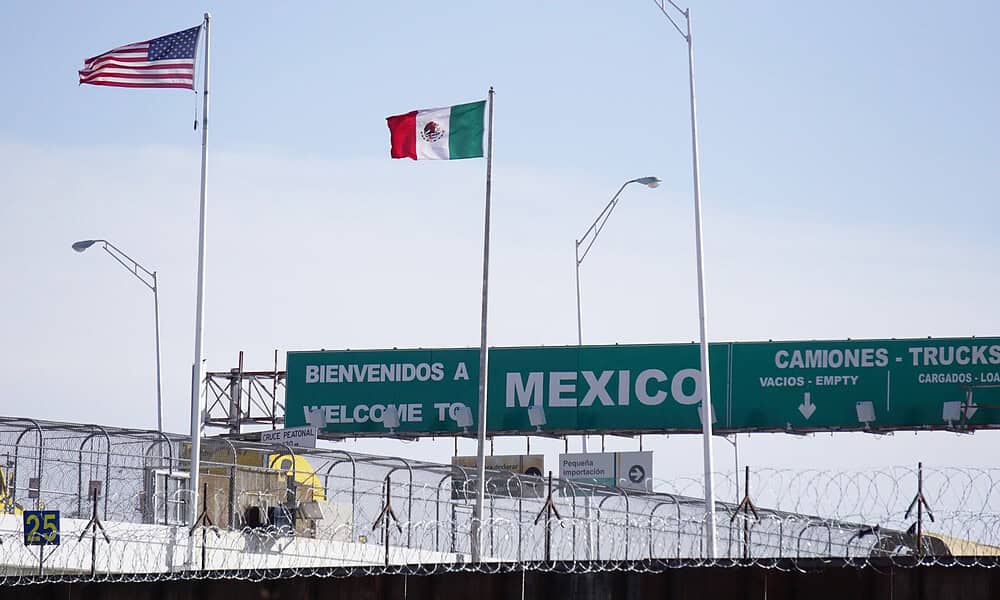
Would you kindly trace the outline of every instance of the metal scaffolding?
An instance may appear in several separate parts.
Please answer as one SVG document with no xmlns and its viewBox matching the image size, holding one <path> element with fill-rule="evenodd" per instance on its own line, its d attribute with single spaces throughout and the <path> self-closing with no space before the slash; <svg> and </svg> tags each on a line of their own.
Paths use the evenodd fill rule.
<svg viewBox="0 0 1000 600">
<path fill-rule="evenodd" d="M 238 366 L 227 371 L 207 372 L 204 383 L 204 392 L 206 400 L 205 427 L 225 430 L 230 435 L 241 435 L 247 426 L 268 426 L 274 430 L 284 425 L 284 398 L 286 371 L 278 369 L 278 350 L 274 350 L 273 370 L 248 371 L 244 369 L 244 351 L 239 351 Z"/>
</svg>

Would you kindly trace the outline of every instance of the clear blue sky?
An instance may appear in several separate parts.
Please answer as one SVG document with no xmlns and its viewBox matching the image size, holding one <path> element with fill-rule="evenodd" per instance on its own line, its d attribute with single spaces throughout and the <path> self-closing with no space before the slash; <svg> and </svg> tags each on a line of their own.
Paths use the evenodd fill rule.
<svg viewBox="0 0 1000 600">
<path fill-rule="evenodd" d="M 79 87 L 75 73 L 84 58 L 111 48 L 196 25 L 205 9 L 213 12 L 211 157 L 206 344 L 209 370 L 227 370 L 245 348 L 249 367 L 269 367 L 272 349 L 477 345 L 483 162 L 420 164 L 389 160 L 385 115 L 482 98 L 490 85 L 497 87 L 492 344 L 567 344 L 575 341 L 571 244 L 624 179 L 657 174 L 666 184 L 654 192 L 631 190 L 584 268 L 585 340 L 591 343 L 685 341 L 697 338 L 694 286 L 687 68 L 684 44 L 651 0 L 591 2 L 188 3 L 6 3 L 0 9 L 8 30 L 0 42 L 8 82 L 0 96 L 0 275 L 7 285 L 0 301 L 7 414 L 131 426 L 152 425 L 151 305 L 143 289 L 104 256 L 70 252 L 73 239 L 105 236 L 161 274 L 167 428 L 185 430 L 193 321 L 199 136 L 191 127 L 198 102 L 192 92 Z M 997 334 L 1000 135 L 998 70 L 1000 5 L 989 2 L 711 2 L 693 3 L 703 170 L 711 338 L 719 340 Z M 860 435 L 831 451 L 824 441 L 765 436 L 748 442 L 747 455 L 767 464 L 816 461 L 847 464 L 909 462 L 923 438 L 872 441 Z M 982 434 L 968 438 L 938 435 L 945 459 L 960 463 L 995 438 Z M 421 444 L 402 451 L 440 459 L 447 448 Z M 665 457 L 692 440 L 663 440 Z"/>
<path fill-rule="evenodd" d="M 505 162 L 606 173 L 651 168 L 675 178 L 674 187 L 687 186 L 685 57 L 682 44 L 650 1 L 623 2 L 392 3 L 320 3 L 295 6 L 248 2 L 214 5 L 214 114 L 212 147 L 219 151 L 266 147 L 282 153 L 332 159 L 381 158 L 385 153 L 384 115 L 408 109 L 480 97 L 491 83 L 498 89 L 498 151 Z M 963 226 L 984 234 L 990 219 L 965 217 L 990 198 L 989 166 L 997 163 L 997 47 L 992 28 L 1000 9 L 991 2 L 958 2 L 947 7 L 931 2 L 712 2 L 694 4 L 706 192 L 719 208 L 759 215 L 790 211 L 831 220 Z M 167 5 L 77 4 L 9 4 L 3 9 L 5 22 L 17 23 L 2 42 L 7 53 L 9 90 L 0 99 L 0 133 L 9 141 L 66 146 L 157 143 L 184 146 L 195 140 L 186 126 L 196 104 L 186 92 L 127 92 L 71 86 L 82 58 L 122 42 L 156 35 L 198 23 L 205 4 L 178 2 Z"/>
</svg>

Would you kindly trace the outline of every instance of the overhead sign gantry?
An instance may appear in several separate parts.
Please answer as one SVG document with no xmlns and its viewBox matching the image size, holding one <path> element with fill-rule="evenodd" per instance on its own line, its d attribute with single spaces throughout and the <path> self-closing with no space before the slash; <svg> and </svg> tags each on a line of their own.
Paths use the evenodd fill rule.
<svg viewBox="0 0 1000 600">
<path fill-rule="evenodd" d="M 974 429 L 1000 427 L 1000 338 L 929 338 L 925 339 L 712 343 L 711 348 L 713 415 L 718 433 L 769 431 L 807 432 L 863 430 Z M 489 353 L 487 426 L 493 435 L 595 433 L 700 433 L 702 382 L 697 344 L 634 345 L 492 348 Z M 347 350 L 287 353 L 286 425 L 316 424 L 326 432 L 350 435 L 462 435 L 475 431 L 478 371 L 478 349 Z"/>
</svg>

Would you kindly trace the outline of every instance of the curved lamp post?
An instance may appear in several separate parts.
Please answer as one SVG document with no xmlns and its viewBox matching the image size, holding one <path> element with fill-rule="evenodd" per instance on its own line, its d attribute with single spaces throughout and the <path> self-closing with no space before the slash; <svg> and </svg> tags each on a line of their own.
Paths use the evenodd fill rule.
<svg viewBox="0 0 1000 600">
<path fill-rule="evenodd" d="M 157 431 L 162 432 L 161 374 L 158 305 L 157 272 L 149 270 L 130 257 L 107 240 L 99 239 L 77 241 L 72 244 L 72 249 L 80 254 L 96 244 L 100 244 L 107 253 L 124 267 L 153 292 L 154 300 L 156 371 L 156 380 L 157 392 L 156 401 L 157 423 Z"/>
<path fill-rule="evenodd" d="M 614 209 L 618 204 L 621 193 L 629 184 L 636 183 L 652 188 L 657 188 L 662 181 L 656 177 L 643 177 L 626 181 L 619 189 L 582 236 L 575 241 L 576 295 L 578 334 L 578 345 L 582 347 L 582 322 L 581 301 L 580 266 L 588 254 Z M 587 526 L 586 539 L 587 558 L 594 557 L 593 541 L 590 518 L 591 503 L 589 495 L 586 499 L 585 511 Z M 588 450 L 587 436 L 582 434 L 582 450 L 585 454 Z M 580 246 L 585 246 L 581 255 Z"/>
<path fill-rule="evenodd" d="M 651 188 L 657 188 L 662 181 L 656 177 L 644 177 L 626 181 L 619 189 L 583 235 L 575 241 L 576 263 L 576 289 L 578 333 L 578 345 L 582 345 L 582 325 L 580 279 L 580 266 L 592 247 L 615 207 L 617 206 L 621 193 L 629 184 L 638 183 Z M 582 255 L 580 251 L 581 246 L 585 246 Z"/>
</svg>

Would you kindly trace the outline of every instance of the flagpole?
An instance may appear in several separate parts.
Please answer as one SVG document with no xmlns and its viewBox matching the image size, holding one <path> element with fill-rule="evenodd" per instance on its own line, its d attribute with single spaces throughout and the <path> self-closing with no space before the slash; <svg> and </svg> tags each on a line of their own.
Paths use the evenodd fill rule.
<svg viewBox="0 0 1000 600">
<path fill-rule="evenodd" d="M 191 501 L 188 507 L 188 525 L 194 527 L 198 513 L 202 411 L 200 398 L 203 364 L 203 328 L 207 199 L 207 145 L 209 100 L 210 48 L 210 15 L 206 12 L 204 16 L 204 43 L 205 49 L 202 122 L 202 145 L 200 191 L 200 209 L 195 336 L 194 359 L 191 378 L 191 408 L 190 423 L 191 447 L 189 489 Z"/>
<path fill-rule="evenodd" d="M 471 530 L 471 538 L 472 562 L 479 563 L 482 559 L 482 526 L 485 495 L 485 442 L 487 427 L 487 327 L 490 226 L 493 131 L 493 113 L 494 91 L 491 86 L 488 93 L 488 125 L 486 163 L 486 189 L 485 212 L 481 322 L 481 336 L 479 370 L 479 395 L 477 461 L 477 476 L 476 497 Z"/>
</svg>

